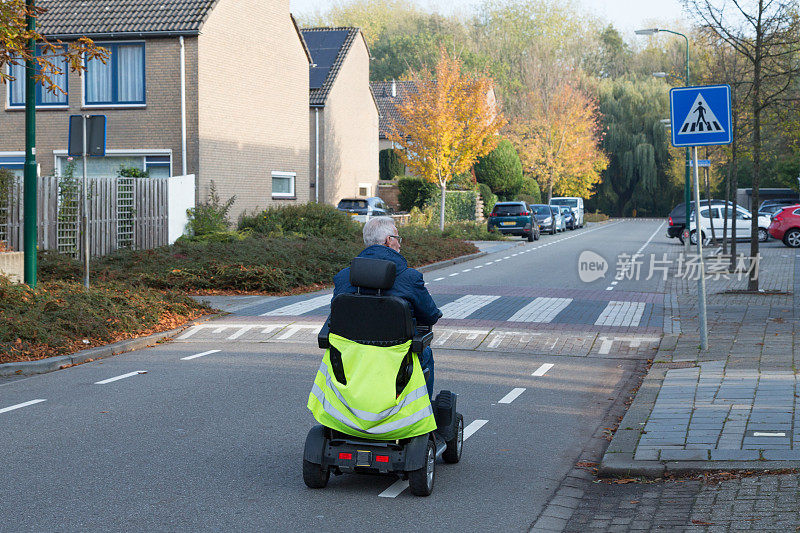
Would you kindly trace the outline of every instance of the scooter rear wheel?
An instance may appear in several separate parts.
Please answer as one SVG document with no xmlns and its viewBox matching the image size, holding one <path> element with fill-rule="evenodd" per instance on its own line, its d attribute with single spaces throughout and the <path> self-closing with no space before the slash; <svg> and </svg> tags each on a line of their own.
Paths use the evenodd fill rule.
<svg viewBox="0 0 800 533">
<path fill-rule="evenodd" d="M 447 447 L 443 453 L 442 457 L 445 462 L 453 464 L 459 462 L 462 454 L 463 444 L 463 435 L 464 427 L 463 416 L 459 413 L 456 418 L 456 426 L 455 435 L 452 440 L 446 442 Z"/>
<path fill-rule="evenodd" d="M 303 462 L 303 478 L 306 485 L 310 488 L 323 488 L 326 486 L 330 476 L 330 470 L 327 468 L 323 468 L 321 465 L 313 463 L 304 459 Z"/>
<path fill-rule="evenodd" d="M 432 493 L 435 477 L 436 449 L 433 440 L 428 440 L 426 452 L 425 464 L 422 468 L 408 472 L 408 476 L 409 486 L 411 493 L 417 496 L 428 496 Z"/>
</svg>

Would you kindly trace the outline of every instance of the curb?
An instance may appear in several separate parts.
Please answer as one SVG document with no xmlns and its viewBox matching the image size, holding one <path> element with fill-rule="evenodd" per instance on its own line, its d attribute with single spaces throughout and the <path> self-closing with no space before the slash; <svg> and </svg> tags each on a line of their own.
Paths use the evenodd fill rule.
<svg viewBox="0 0 800 533">
<path fill-rule="evenodd" d="M 52 357 L 34 361 L 15 362 L 0 364 L 0 377 L 20 375 L 31 375 L 47 373 L 71 366 L 109 357 L 136 350 L 152 346 L 164 340 L 172 337 L 192 326 L 223 315 L 222 313 L 215 313 L 192 320 L 175 329 L 138 338 L 121 341 L 106 345 L 79 351 L 73 354 Z"/>
<path fill-rule="evenodd" d="M 417 271 L 423 273 L 447 267 L 469 261 L 488 255 L 488 252 L 478 252 L 476 253 L 462 256 L 452 259 L 429 264 L 416 268 Z"/>
</svg>

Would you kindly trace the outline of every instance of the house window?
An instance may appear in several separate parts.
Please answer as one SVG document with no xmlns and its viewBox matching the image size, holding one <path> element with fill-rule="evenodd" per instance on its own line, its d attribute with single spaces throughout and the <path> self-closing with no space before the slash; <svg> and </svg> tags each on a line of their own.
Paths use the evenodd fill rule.
<svg viewBox="0 0 800 533">
<path fill-rule="evenodd" d="M 16 156 L 0 156 L 0 169 L 7 169 L 11 171 L 14 175 L 18 177 L 22 177 L 24 169 L 25 157 L 24 155 Z"/>
<path fill-rule="evenodd" d="M 144 161 L 145 171 L 147 171 L 150 177 L 170 177 L 171 173 L 171 165 L 170 156 L 146 156 Z"/>
<path fill-rule="evenodd" d="M 370 184 L 366 183 L 359 183 L 358 186 L 358 196 L 366 197 L 370 197 L 371 188 Z"/>
<path fill-rule="evenodd" d="M 60 73 L 50 75 L 50 79 L 53 85 L 61 89 L 48 90 L 40 83 L 36 83 L 36 107 L 64 107 L 68 105 L 68 88 L 67 63 L 65 57 L 51 54 L 43 54 L 59 69 Z M 25 106 L 25 63 L 18 60 L 21 64 L 15 65 L 9 63 L 9 73 L 14 79 L 9 82 L 8 89 L 9 97 L 8 104 L 9 108 L 21 108 Z"/>
<path fill-rule="evenodd" d="M 272 196 L 275 198 L 291 198 L 295 197 L 295 181 L 296 175 L 295 173 L 281 172 L 272 172 Z"/>
<path fill-rule="evenodd" d="M 145 105 L 145 50 L 144 43 L 97 43 L 109 51 L 109 57 L 104 64 L 100 59 L 93 59 L 88 62 L 85 78 L 85 105 L 90 106 L 129 105 Z"/>
<path fill-rule="evenodd" d="M 169 177 L 171 173 L 171 155 L 159 155 L 112 153 L 106 156 L 102 157 L 89 157 L 87 161 L 87 169 L 88 177 L 116 177 L 120 168 L 133 168 L 148 172 L 150 177 Z M 79 175 L 82 171 L 82 157 L 69 157 L 60 152 L 57 158 L 57 169 L 59 175 L 65 175 L 70 164 L 74 165 L 73 170 L 74 175 Z"/>
</svg>

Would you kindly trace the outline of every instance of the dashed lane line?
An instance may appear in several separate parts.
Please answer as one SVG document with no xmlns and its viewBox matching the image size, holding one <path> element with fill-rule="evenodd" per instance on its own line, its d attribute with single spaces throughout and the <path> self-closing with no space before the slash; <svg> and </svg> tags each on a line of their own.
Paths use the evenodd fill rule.
<svg viewBox="0 0 800 533">
<path fill-rule="evenodd" d="M 636 256 L 642 253 L 643 251 L 649 244 L 658 233 L 666 222 L 662 222 L 659 226 L 647 240 L 633 255 Z M 604 290 L 608 291 L 613 290 L 618 283 L 618 280 L 616 280 L 611 283 L 611 285 Z"/>
<path fill-rule="evenodd" d="M 46 399 L 36 399 L 29 401 L 25 402 L 0 409 L 0 414 L 4 413 L 29 406 L 37 404 L 46 401 Z"/>
<path fill-rule="evenodd" d="M 403 492 L 409 485 L 408 480 L 398 480 L 385 490 L 378 495 L 379 497 L 388 498 L 395 498 Z M 464 428 L 463 435 L 464 442 L 486 424 L 489 421 L 480 419 L 472 422 Z"/>
<path fill-rule="evenodd" d="M 537 370 L 532 373 L 532 376 L 536 377 L 540 377 L 545 375 L 550 369 L 554 367 L 554 364 L 546 363 L 547 364 L 542 364 Z"/>
<path fill-rule="evenodd" d="M 215 353 L 222 351 L 220 350 L 210 350 L 208 351 L 196 354 L 181 358 L 181 360 L 190 360 L 206 356 Z"/>
<path fill-rule="evenodd" d="M 125 379 L 136 375 L 143 374 L 147 373 L 147 371 L 135 371 L 103 380 L 101 381 L 95 382 L 95 384 L 100 385 L 106 384 L 123 379 Z"/>
<path fill-rule="evenodd" d="M 503 404 L 510 404 L 526 390 L 525 388 L 515 388 L 500 400 L 497 402 Z"/>
</svg>

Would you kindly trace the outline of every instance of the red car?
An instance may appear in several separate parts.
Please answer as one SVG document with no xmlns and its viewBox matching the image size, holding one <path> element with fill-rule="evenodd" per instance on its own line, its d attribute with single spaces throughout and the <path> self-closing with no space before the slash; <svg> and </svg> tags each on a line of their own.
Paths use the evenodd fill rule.
<svg viewBox="0 0 800 533">
<path fill-rule="evenodd" d="M 800 205 L 796 205 L 783 208 L 780 212 L 773 216 L 772 221 L 769 228 L 769 232 L 774 238 L 782 240 L 785 245 L 794 248 L 800 247 Z"/>
</svg>

